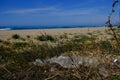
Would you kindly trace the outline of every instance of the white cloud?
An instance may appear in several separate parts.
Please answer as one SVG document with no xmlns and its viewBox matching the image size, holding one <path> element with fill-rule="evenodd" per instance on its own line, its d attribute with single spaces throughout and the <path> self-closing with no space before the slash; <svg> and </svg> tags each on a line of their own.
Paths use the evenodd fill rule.
<svg viewBox="0 0 120 80">
<path fill-rule="evenodd" d="M 13 14 L 25 14 L 34 13 L 46 11 L 52 11 L 57 9 L 54 7 L 48 7 L 46 8 L 39 8 L 27 9 L 15 10 L 9 10 L 2 13 Z"/>
<path fill-rule="evenodd" d="M 49 14 L 56 15 L 60 15 L 58 16 L 63 15 L 61 16 L 66 15 L 83 15 L 90 14 L 98 12 L 98 10 L 93 8 L 94 9 L 90 8 L 81 8 L 83 9 L 78 9 L 68 10 L 64 10 L 56 11 Z"/>
<path fill-rule="evenodd" d="M 55 7 L 49 7 L 45 8 L 36 8 L 28 9 L 14 10 L 9 10 L 2 13 L 9 14 L 23 14 L 21 15 L 28 14 L 38 16 L 69 16 L 80 15 L 95 14 L 99 12 L 100 12 L 100 8 L 83 8 L 71 9 L 67 10 L 69 9 L 64 10 L 66 9 L 59 9 Z"/>
</svg>

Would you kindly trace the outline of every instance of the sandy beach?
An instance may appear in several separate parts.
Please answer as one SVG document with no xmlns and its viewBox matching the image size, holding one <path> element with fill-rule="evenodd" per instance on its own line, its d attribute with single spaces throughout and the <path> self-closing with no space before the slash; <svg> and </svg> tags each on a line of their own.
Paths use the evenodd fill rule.
<svg viewBox="0 0 120 80">
<path fill-rule="evenodd" d="M 55 29 L 43 29 L 29 30 L 1 30 L 0 33 L 0 38 L 2 39 L 6 39 L 11 38 L 12 35 L 17 34 L 23 37 L 28 35 L 33 36 L 35 36 L 46 33 L 46 34 L 55 35 L 61 35 L 65 33 L 70 34 L 85 34 L 90 33 L 94 31 L 98 31 L 102 32 L 106 31 L 104 30 L 108 28 L 105 27 L 98 27 L 94 28 L 69 28 Z"/>
</svg>

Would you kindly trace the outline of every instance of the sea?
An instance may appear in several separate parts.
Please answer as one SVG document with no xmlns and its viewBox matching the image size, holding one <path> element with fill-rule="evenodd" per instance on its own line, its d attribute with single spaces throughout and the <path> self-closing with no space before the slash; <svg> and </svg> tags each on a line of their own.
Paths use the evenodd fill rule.
<svg viewBox="0 0 120 80">
<path fill-rule="evenodd" d="M 0 26 L 0 30 L 64 29 L 64 28 L 91 28 L 91 27 L 101 27 L 101 26 Z M 104 27 L 102 26 L 102 27 Z"/>
</svg>

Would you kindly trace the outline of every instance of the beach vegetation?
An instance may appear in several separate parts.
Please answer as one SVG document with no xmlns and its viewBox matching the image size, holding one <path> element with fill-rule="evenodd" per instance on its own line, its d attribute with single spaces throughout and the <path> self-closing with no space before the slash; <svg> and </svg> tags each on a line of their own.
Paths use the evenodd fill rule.
<svg viewBox="0 0 120 80">
<path fill-rule="evenodd" d="M 30 35 L 25 36 L 29 39 L 30 37 Z"/>
<path fill-rule="evenodd" d="M 76 35 L 78 36 L 74 36 L 73 40 L 79 42 L 83 42 L 90 41 L 94 41 L 96 39 L 94 37 L 90 37 L 85 35 Z"/>
<path fill-rule="evenodd" d="M 89 33 L 91 32 L 87 33 L 87 34 L 91 36 L 93 33 Z"/>
<path fill-rule="evenodd" d="M 59 36 L 60 39 L 68 39 L 68 35 L 69 34 L 65 33 L 64 34 Z"/>
<path fill-rule="evenodd" d="M 43 35 L 37 36 L 37 40 L 42 41 L 55 41 L 55 38 L 51 35 L 46 34 L 48 35 Z"/>
<path fill-rule="evenodd" d="M 14 42 L 14 47 L 16 48 L 23 47 L 27 47 L 25 46 L 30 45 L 26 42 L 16 42 L 15 44 Z"/>
<path fill-rule="evenodd" d="M 46 39 L 51 41 L 55 41 L 55 38 L 51 35 L 46 35 Z"/>
<path fill-rule="evenodd" d="M 112 44 L 109 41 L 102 41 L 100 42 L 100 46 L 101 47 L 103 52 L 105 52 L 105 53 L 108 52 L 108 53 L 111 53 L 113 51 L 113 47 Z M 105 52 L 105 51 L 107 51 Z"/>
<path fill-rule="evenodd" d="M 7 41 L 0 45 L 0 79 L 3 80 L 50 80 L 60 80 L 58 79 L 65 80 L 90 80 L 88 79 L 95 80 L 118 80 L 120 79 L 119 75 L 119 67 L 120 65 L 119 60 L 120 50 L 119 46 L 113 37 L 112 38 L 114 39 L 107 39 L 101 40 L 95 41 L 97 37 L 93 36 L 95 33 L 95 36 L 97 32 L 94 33 L 89 34 L 91 35 L 86 35 L 76 34 L 72 35 L 72 38 L 70 38 L 69 39 L 68 34 L 61 35 L 63 36 L 61 38 L 59 37 L 62 41 L 60 42 L 55 40 L 57 40 L 54 36 L 46 34 L 41 35 L 37 36 L 37 40 L 42 41 L 46 41 L 38 45 L 38 42 L 34 42 L 30 43 L 29 41 L 23 41 L 13 42 Z M 75 56 L 83 56 L 82 60 L 83 59 L 87 56 L 92 59 L 99 59 L 99 61 L 95 61 L 99 63 L 96 67 L 88 66 L 84 63 L 78 66 L 74 65 L 76 66 L 74 68 L 70 68 L 64 67 L 61 65 L 57 63 L 51 63 L 47 61 L 51 59 L 51 58 L 55 58 L 60 56 L 62 55 L 69 56 L 70 62 L 75 65 L 75 61 L 72 59 L 71 54 Z M 113 60 L 117 60 L 115 64 L 113 61 Z M 21 39 L 19 38 L 18 37 L 14 39 Z M 92 61 L 93 60 L 88 61 L 91 63 Z M 100 70 L 104 70 L 105 71 L 100 71 Z M 109 73 L 113 73 L 114 74 L 109 74 Z M 67 64 L 69 61 L 65 63 Z M 95 64 L 94 64 L 92 65 L 97 65 Z M 107 76 L 107 77 L 104 76 L 108 75 Z M 104 60 L 105 57 L 105 62 Z"/>
<path fill-rule="evenodd" d="M 0 43 L 2 43 L 4 41 L 0 39 Z"/>
<path fill-rule="evenodd" d="M 20 40 L 25 41 L 26 39 L 22 37 L 21 36 Z"/>
<path fill-rule="evenodd" d="M 8 45 L 11 43 L 8 41 L 3 41 L 3 44 Z"/>
<path fill-rule="evenodd" d="M 120 80 L 120 76 L 114 75 L 116 76 L 113 76 L 111 80 Z"/>
<path fill-rule="evenodd" d="M 17 34 L 15 34 L 11 37 L 14 39 L 20 39 L 20 36 Z"/>
</svg>

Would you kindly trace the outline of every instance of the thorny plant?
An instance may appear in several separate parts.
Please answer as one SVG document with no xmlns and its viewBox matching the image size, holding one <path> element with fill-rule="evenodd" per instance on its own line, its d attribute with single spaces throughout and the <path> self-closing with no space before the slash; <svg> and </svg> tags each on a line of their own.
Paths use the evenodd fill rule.
<svg viewBox="0 0 120 80">
<path fill-rule="evenodd" d="M 113 25 L 111 23 L 111 17 L 114 12 L 115 12 L 114 8 L 115 6 L 118 2 L 118 0 L 115 0 L 112 5 L 112 9 L 108 17 L 108 21 L 105 23 L 109 25 L 108 26 L 112 32 L 114 34 L 112 34 L 117 43 L 118 47 L 119 49 L 120 47 L 120 43 L 119 38 L 118 40 L 119 35 L 117 35 L 113 28 Z M 119 26 L 120 26 L 120 25 L 119 24 Z"/>
</svg>

